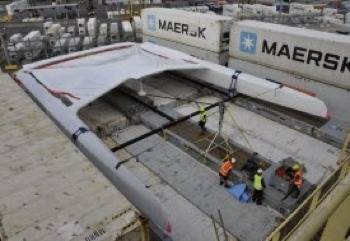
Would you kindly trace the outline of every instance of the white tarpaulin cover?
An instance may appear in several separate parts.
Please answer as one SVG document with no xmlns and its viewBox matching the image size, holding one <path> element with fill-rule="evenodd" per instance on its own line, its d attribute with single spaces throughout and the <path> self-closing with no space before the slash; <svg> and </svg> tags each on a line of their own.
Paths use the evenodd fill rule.
<svg viewBox="0 0 350 241">
<path fill-rule="evenodd" d="M 170 70 L 177 70 L 189 77 L 197 78 L 202 81 L 224 89 L 235 87 L 237 92 L 256 98 L 303 112 L 322 117 L 327 117 L 327 107 L 323 102 L 314 96 L 299 91 L 270 81 L 252 76 L 244 73 L 237 75 L 237 80 L 233 83 L 232 78 L 236 71 L 228 68 L 197 59 L 184 53 L 149 43 L 138 44 L 132 43 L 120 43 L 102 47 L 45 60 L 24 66 L 24 71 L 18 75 L 25 73 L 30 74 L 52 94 L 67 97 L 73 103 L 67 108 L 74 112 L 128 80 L 133 79 L 140 79 L 146 76 Z"/>
<path fill-rule="evenodd" d="M 138 79 L 148 75 L 159 73 L 166 70 L 189 69 L 197 69 L 202 67 L 200 65 L 188 62 L 184 60 L 176 60 L 160 56 L 138 47 L 132 43 L 125 43 L 107 47 L 98 48 L 93 51 L 88 51 L 70 56 L 69 58 L 62 58 L 55 61 L 46 60 L 33 64 L 25 66 L 24 69 L 31 72 L 42 84 L 50 90 L 57 93 L 66 93 L 73 103 L 69 108 L 75 111 L 129 79 Z"/>
</svg>

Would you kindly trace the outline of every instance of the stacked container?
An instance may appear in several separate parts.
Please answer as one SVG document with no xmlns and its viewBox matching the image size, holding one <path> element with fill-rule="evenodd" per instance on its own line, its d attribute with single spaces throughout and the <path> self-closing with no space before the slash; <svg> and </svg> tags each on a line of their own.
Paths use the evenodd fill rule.
<svg viewBox="0 0 350 241">
<path fill-rule="evenodd" d="M 75 36 L 76 34 L 75 30 L 75 26 L 70 26 L 67 28 L 67 32 L 72 36 Z"/>
<path fill-rule="evenodd" d="M 233 24 L 230 43 L 230 57 L 258 64 L 305 77 L 343 88 L 350 89 L 350 44 L 349 37 L 342 35 L 280 25 L 247 20 L 239 22 Z"/>
<path fill-rule="evenodd" d="M 97 19 L 95 18 L 89 18 L 87 25 L 88 35 L 92 37 L 95 37 L 97 33 Z"/>
<path fill-rule="evenodd" d="M 128 21 L 122 21 L 121 25 L 122 29 L 122 40 L 125 41 L 133 41 L 134 39 L 133 29 L 131 23 Z"/>
<path fill-rule="evenodd" d="M 53 24 L 53 22 L 49 21 L 47 23 L 46 21 L 43 25 L 44 34 L 47 35 L 48 35 L 48 31 L 49 29 Z"/>
<path fill-rule="evenodd" d="M 119 28 L 118 23 L 110 23 L 110 42 L 112 43 L 119 42 L 120 40 Z"/>
<path fill-rule="evenodd" d="M 108 30 L 107 25 L 107 23 L 101 23 L 99 27 L 99 35 L 97 41 L 97 45 L 100 46 L 105 45 L 106 43 Z"/>
<path fill-rule="evenodd" d="M 16 33 L 10 37 L 8 45 L 8 49 L 9 57 L 11 62 L 17 62 L 22 56 L 22 55 L 24 44 L 21 42 L 23 38 L 22 34 L 18 33 Z"/>
<path fill-rule="evenodd" d="M 92 48 L 94 45 L 94 38 L 90 36 L 85 36 L 83 40 L 82 49 L 84 50 Z"/>
<path fill-rule="evenodd" d="M 81 39 L 80 37 L 73 37 L 69 39 L 68 47 L 68 51 L 69 53 L 77 51 L 79 51 Z"/>
<path fill-rule="evenodd" d="M 289 8 L 289 12 L 290 14 L 294 14 L 298 15 L 299 14 L 316 13 L 321 13 L 321 10 L 317 9 L 315 9 L 313 5 L 302 4 L 296 3 L 291 3 Z"/>
<path fill-rule="evenodd" d="M 79 36 L 85 36 L 86 34 L 86 22 L 84 18 L 79 18 L 81 19 L 77 19 L 78 31 Z"/>
<path fill-rule="evenodd" d="M 189 12 L 181 10 L 160 8 L 148 8 L 142 10 L 142 18 L 143 34 L 168 40 L 188 45 L 210 51 L 218 53 L 228 50 L 229 36 L 229 32 L 232 21 L 231 18 L 217 15 Z"/>
<path fill-rule="evenodd" d="M 138 40 L 142 39 L 142 22 L 140 17 L 138 16 L 134 16 L 133 19 L 132 24 L 132 28 L 133 28 L 135 32 L 135 36 L 136 40 Z"/>
<path fill-rule="evenodd" d="M 24 45 L 23 47 L 24 53 L 24 57 L 28 60 L 32 60 L 38 57 L 40 54 L 43 48 L 43 39 L 41 35 L 40 31 L 32 31 L 25 36 L 22 41 Z M 19 48 L 23 48 L 21 47 L 19 46 Z"/>
</svg>

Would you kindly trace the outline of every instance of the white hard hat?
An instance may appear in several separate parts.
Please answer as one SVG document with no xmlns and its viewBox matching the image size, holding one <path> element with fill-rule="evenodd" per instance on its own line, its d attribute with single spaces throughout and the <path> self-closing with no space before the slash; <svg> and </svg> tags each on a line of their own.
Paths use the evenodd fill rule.
<svg viewBox="0 0 350 241">
<path fill-rule="evenodd" d="M 262 174 L 263 172 L 263 171 L 260 167 L 257 171 L 258 174 Z"/>
<path fill-rule="evenodd" d="M 231 163 L 236 163 L 236 159 L 235 158 L 231 158 Z"/>
</svg>

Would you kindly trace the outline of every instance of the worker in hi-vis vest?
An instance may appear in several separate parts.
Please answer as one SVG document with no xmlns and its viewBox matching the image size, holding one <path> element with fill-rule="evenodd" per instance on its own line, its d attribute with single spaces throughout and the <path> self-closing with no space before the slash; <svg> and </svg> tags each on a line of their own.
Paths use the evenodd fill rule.
<svg viewBox="0 0 350 241">
<path fill-rule="evenodd" d="M 262 203 L 263 195 L 263 191 L 265 187 L 265 184 L 264 179 L 262 173 L 263 175 L 263 170 L 260 168 L 259 168 L 254 176 L 254 180 L 253 185 L 254 189 L 252 199 L 253 202 L 256 202 L 257 205 L 261 205 Z"/>
<path fill-rule="evenodd" d="M 205 108 L 203 106 L 199 106 L 199 123 L 198 123 L 201 128 L 202 132 L 202 134 L 206 132 L 206 127 L 205 127 L 207 119 L 207 114 Z"/>
<path fill-rule="evenodd" d="M 298 198 L 301 189 L 304 181 L 303 177 L 303 173 L 302 169 L 299 164 L 295 164 L 292 168 L 292 172 L 288 175 L 290 179 L 290 185 L 289 189 L 287 193 L 282 200 L 285 200 L 291 193 L 293 198 Z"/>
<path fill-rule="evenodd" d="M 228 188 L 229 187 L 231 186 L 228 183 L 228 179 L 231 174 L 233 168 L 234 163 L 236 163 L 236 159 L 234 158 L 229 159 L 229 157 L 227 157 L 223 162 L 220 167 L 219 172 L 220 181 L 220 185 L 223 185 Z"/>
</svg>

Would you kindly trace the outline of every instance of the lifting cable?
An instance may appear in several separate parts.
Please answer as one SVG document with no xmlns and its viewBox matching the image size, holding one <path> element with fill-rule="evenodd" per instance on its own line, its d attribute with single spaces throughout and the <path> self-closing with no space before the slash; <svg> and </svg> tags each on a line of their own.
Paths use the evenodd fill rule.
<svg viewBox="0 0 350 241">
<path fill-rule="evenodd" d="M 144 96 L 158 98 L 170 99 L 182 101 L 186 101 L 195 103 L 199 104 L 203 104 L 210 105 L 213 103 L 211 103 L 200 101 L 195 100 L 187 98 L 174 97 L 168 96 L 161 96 L 149 94 L 147 94 Z"/>
<path fill-rule="evenodd" d="M 232 125 L 237 128 L 240 133 L 245 141 L 252 150 L 253 148 L 248 138 L 245 134 L 245 130 L 242 129 L 238 124 L 234 117 L 229 108 L 227 108 L 230 117 L 232 121 Z M 236 90 L 237 85 L 238 77 L 241 72 L 240 71 L 236 71 L 234 75 L 232 77 L 232 81 L 229 89 L 230 93 L 234 94 Z M 205 154 L 205 158 L 206 158 L 209 151 L 214 142 L 217 137 L 217 134 L 221 132 L 222 125 L 221 127 L 220 125 L 220 121 L 223 116 L 221 116 L 219 122 L 219 129 L 214 136 L 214 137 L 207 148 Z M 280 86 L 274 89 L 265 91 L 255 96 L 251 96 L 247 97 L 252 99 L 263 95 L 276 90 L 282 88 L 282 84 Z M 228 138 L 226 138 L 222 135 L 226 145 L 230 151 L 230 152 L 234 152 L 233 151 L 231 147 L 228 142 Z"/>
</svg>

